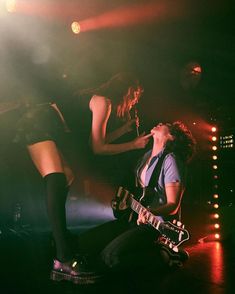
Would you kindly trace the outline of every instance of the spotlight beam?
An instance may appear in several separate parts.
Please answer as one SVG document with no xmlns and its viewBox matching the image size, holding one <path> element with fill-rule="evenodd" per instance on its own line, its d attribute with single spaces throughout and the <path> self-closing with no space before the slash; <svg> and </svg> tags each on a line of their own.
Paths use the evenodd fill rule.
<svg viewBox="0 0 235 294">
<path fill-rule="evenodd" d="M 123 7 L 118 8 L 108 12 L 106 12 L 97 16 L 86 19 L 79 22 L 81 27 L 81 31 L 85 32 L 86 31 L 96 30 L 106 28 L 111 28 L 129 26 L 137 24 L 146 23 L 163 20 L 170 16 L 170 17 L 174 17 L 180 15 L 180 6 L 173 3 L 171 5 L 167 5 L 168 2 L 160 1 L 158 2 L 151 2 L 146 4 L 131 5 Z"/>
</svg>

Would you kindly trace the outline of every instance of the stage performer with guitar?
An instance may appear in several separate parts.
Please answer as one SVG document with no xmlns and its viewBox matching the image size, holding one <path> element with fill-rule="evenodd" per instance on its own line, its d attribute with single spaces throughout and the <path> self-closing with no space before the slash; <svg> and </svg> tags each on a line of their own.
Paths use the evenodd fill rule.
<svg viewBox="0 0 235 294">
<path fill-rule="evenodd" d="M 102 259 L 106 267 L 115 269 L 132 267 L 135 265 L 139 266 L 145 264 L 149 266 L 150 262 L 156 264 L 156 258 L 159 258 L 159 252 L 156 248 L 167 249 L 169 260 L 174 257 L 181 258 L 176 252 L 180 252 L 180 244 L 189 239 L 189 234 L 182 223 L 180 213 L 181 202 L 185 187 L 187 167 L 187 163 L 191 160 L 195 150 L 195 141 L 191 133 L 183 123 L 178 121 L 171 123 L 158 123 L 151 131 L 153 142 L 152 148 L 144 154 L 137 167 L 136 172 L 137 181 L 142 191 L 140 195 L 133 195 L 123 187 L 119 187 L 116 197 L 113 199 L 112 204 L 114 215 L 118 218 L 118 222 L 126 222 L 127 224 L 121 233 L 114 238 L 104 249 L 101 253 Z"/>
</svg>

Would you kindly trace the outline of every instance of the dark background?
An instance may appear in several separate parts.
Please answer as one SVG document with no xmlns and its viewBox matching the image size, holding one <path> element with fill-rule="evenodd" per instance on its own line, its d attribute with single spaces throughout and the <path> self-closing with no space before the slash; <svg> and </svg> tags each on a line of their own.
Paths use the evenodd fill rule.
<svg viewBox="0 0 235 294">
<path fill-rule="evenodd" d="M 1 1 L 0 20 L 0 101 L 5 103 L 28 95 L 41 102 L 49 97 L 55 100 L 59 97 L 69 100 L 69 93 L 75 89 L 94 86 L 109 79 L 112 75 L 120 71 L 134 71 L 144 86 L 143 96 L 138 106 L 140 121 L 140 130 L 147 132 L 158 122 L 180 120 L 186 123 L 197 140 L 197 153 L 189 168 L 188 187 L 185 194 L 184 202 L 185 208 L 183 212 L 187 221 L 196 227 L 195 218 L 203 227 L 209 220 L 209 210 L 208 205 L 214 192 L 214 186 L 211 155 L 211 126 L 216 125 L 218 129 L 218 135 L 234 134 L 235 125 L 234 102 L 235 43 L 233 30 L 234 14 L 234 4 L 230 1 L 150 1 L 146 0 L 138 1 L 125 0 L 111 1 L 107 0 L 65 1 L 19 1 L 18 8 L 15 13 L 8 13 Z M 22 210 L 22 222 L 36 228 L 44 229 L 48 227 L 42 181 L 23 148 L 9 143 L 9 123 L 15 118 L 13 113 L 9 115 L 1 115 L 1 134 L 0 223 L 4 226 L 10 226 L 13 218 L 16 203 L 20 202 Z M 75 170 L 77 178 L 71 190 L 68 205 L 69 225 L 81 227 L 113 218 L 109 204 L 119 180 L 123 178 L 123 171 L 132 179 L 132 166 L 143 152 L 130 152 L 115 158 L 109 157 L 103 160 L 106 167 L 118 162 L 115 184 L 108 167 L 104 173 L 100 172 L 84 176 L 81 169 L 82 163 L 77 162 L 77 155 L 66 144 L 65 149 Z M 227 150 L 221 150 L 219 154 L 219 190 L 221 194 L 222 207 L 229 216 L 225 221 L 233 221 L 234 193 L 234 148 Z M 123 25 L 115 26 L 111 20 L 112 26 L 84 32 L 77 35 L 73 34 L 70 27 L 72 20 L 82 20 L 116 10 L 121 7 L 129 10 L 136 20 L 131 25 L 123 12 L 118 17 L 123 20 Z M 152 13 L 145 20 L 136 21 L 149 5 L 153 5 Z M 194 65 L 199 65 L 202 71 L 199 75 L 191 72 Z M 204 226 L 198 235 L 203 235 L 206 230 Z M 196 215 L 199 210 L 204 213 Z"/>
</svg>

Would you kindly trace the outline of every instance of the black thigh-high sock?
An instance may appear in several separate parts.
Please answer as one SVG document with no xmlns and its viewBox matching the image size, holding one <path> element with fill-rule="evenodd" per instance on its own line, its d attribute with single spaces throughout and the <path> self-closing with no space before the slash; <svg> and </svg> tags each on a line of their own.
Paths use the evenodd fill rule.
<svg viewBox="0 0 235 294">
<path fill-rule="evenodd" d="M 65 206 L 68 190 L 66 178 L 64 173 L 51 173 L 44 177 L 45 182 L 46 186 L 47 202 L 47 208 L 49 221 L 51 226 L 53 235 L 56 245 L 56 258 L 62 262 L 64 262 L 72 258 L 72 251 L 69 245 L 66 221 L 66 210 Z"/>
</svg>

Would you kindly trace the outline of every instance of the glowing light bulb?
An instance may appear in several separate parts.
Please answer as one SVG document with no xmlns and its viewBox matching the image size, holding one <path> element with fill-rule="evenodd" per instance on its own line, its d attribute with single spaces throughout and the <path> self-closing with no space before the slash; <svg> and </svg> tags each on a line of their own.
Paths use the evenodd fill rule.
<svg viewBox="0 0 235 294">
<path fill-rule="evenodd" d="M 81 30 L 80 24 L 76 21 L 74 21 L 73 23 L 72 21 L 71 28 L 73 33 L 75 34 L 79 34 Z"/>
<path fill-rule="evenodd" d="M 16 10 L 16 0 L 7 0 L 5 6 L 6 4 L 6 10 L 11 13 L 15 12 Z"/>
<path fill-rule="evenodd" d="M 217 139 L 216 135 L 215 137 L 214 135 L 212 138 L 212 141 L 216 141 Z"/>
</svg>

